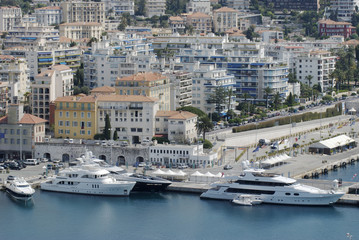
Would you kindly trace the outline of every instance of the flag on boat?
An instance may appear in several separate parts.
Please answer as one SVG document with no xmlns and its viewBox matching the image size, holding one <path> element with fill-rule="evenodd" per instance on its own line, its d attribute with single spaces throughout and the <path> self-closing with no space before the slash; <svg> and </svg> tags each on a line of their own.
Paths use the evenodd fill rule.
<svg viewBox="0 0 359 240">
<path fill-rule="evenodd" d="M 357 175 L 357 173 L 355 173 L 352 178 L 352 181 Z"/>
<path fill-rule="evenodd" d="M 352 126 L 355 124 L 355 121 L 351 121 L 353 122 L 349 125 Z"/>
<path fill-rule="evenodd" d="M 259 148 L 261 147 L 257 146 L 257 148 L 252 151 L 255 152 L 259 151 Z"/>
</svg>

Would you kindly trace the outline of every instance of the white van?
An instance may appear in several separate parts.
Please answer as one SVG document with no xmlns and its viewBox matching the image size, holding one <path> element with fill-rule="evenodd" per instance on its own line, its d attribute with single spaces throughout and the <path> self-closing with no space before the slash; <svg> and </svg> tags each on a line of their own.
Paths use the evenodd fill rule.
<svg viewBox="0 0 359 240">
<path fill-rule="evenodd" d="M 26 159 L 24 162 L 24 164 L 29 165 L 36 165 L 40 163 L 36 160 L 38 159 Z"/>
</svg>

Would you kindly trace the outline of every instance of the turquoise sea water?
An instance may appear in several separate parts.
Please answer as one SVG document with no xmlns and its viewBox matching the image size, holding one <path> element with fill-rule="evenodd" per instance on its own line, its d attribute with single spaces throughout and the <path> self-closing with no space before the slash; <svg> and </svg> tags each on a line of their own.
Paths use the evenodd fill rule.
<svg viewBox="0 0 359 240">
<path fill-rule="evenodd" d="M 89 240 L 136 239 L 221 239 L 280 240 L 284 239 L 301 240 L 348 239 L 345 233 L 350 233 L 354 239 L 359 239 L 359 208 L 355 206 L 307 207 L 271 205 L 264 204 L 251 207 L 233 205 L 227 201 L 201 200 L 198 195 L 173 193 L 132 194 L 129 198 L 107 197 L 101 197 L 45 192 L 37 190 L 32 204 L 25 205 L 14 201 L 5 192 L 0 192 L 0 240 L 20 240 L 24 239 L 49 240 L 85 239 Z M 359 169 L 357 165 L 338 170 L 335 174 L 341 173 L 344 181 L 346 175 L 350 177 Z M 330 175 L 325 176 L 330 179 Z"/>
</svg>

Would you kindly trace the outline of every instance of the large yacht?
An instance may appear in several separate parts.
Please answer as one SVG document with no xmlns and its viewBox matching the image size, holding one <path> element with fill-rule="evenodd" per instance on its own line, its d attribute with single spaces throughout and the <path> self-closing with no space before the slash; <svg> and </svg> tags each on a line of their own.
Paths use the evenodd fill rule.
<svg viewBox="0 0 359 240">
<path fill-rule="evenodd" d="M 108 165 L 104 160 L 97 159 L 93 155 L 91 151 L 86 151 L 84 155 L 76 160 L 80 163 L 80 165 L 94 166 L 98 166 L 110 172 L 111 176 L 112 176 L 118 181 L 126 181 L 137 182 L 132 190 L 132 191 L 141 192 L 156 192 L 165 190 L 172 182 L 165 179 L 159 177 L 155 177 L 137 173 L 129 173 L 121 167 Z"/>
<path fill-rule="evenodd" d="M 83 165 L 81 166 L 72 167 L 64 170 L 60 171 L 58 175 L 50 178 L 45 182 L 41 183 L 41 189 L 49 191 L 72 193 L 82 194 L 99 195 L 128 196 L 135 185 L 135 182 L 125 181 L 116 181 L 116 179 L 110 176 L 110 172 L 102 168 L 94 166 L 87 166 Z"/>
<path fill-rule="evenodd" d="M 35 191 L 23 178 L 16 178 L 18 177 L 9 176 L 5 185 L 6 189 L 6 192 L 10 194 L 10 196 L 17 200 L 27 201 L 31 200 Z"/>
<path fill-rule="evenodd" d="M 224 183 L 214 183 L 209 190 L 201 194 L 201 198 L 225 200 L 232 200 L 242 194 L 248 195 L 249 194 L 258 196 L 263 203 L 298 205 L 329 205 L 338 201 L 344 194 L 344 192 L 338 192 L 335 190 L 323 190 L 318 188 L 297 183 L 294 179 L 284 177 L 277 174 L 265 173 L 264 169 L 245 169 L 240 176 L 227 177 L 227 181 Z"/>
</svg>

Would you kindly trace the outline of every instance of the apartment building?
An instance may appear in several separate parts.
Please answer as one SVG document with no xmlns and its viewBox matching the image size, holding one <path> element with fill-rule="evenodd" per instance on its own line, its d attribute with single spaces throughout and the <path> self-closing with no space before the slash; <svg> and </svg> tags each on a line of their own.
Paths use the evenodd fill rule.
<svg viewBox="0 0 359 240">
<path fill-rule="evenodd" d="M 165 14 L 166 6 L 166 0 L 147 0 L 146 3 L 146 17 L 161 16 Z"/>
<path fill-rule="evenodd" d="M 48 47 L 52 48 L 56 48 L 59 40 L 59 31 L 54 28 L 54 26 L 39 26 L 35 23 L 29 23 L 15 26 L 10 30 L 8 30 L 8 34 L 3 42 L 5 48 L 15 47 L 22 46 L 20 47 L 35 49 Z"/>
<path fill-rule="evenodd" d="M 21 21 L 22 17 L 22 13 L 21 8 L 12 6 L 3 6 L 5 7 L 0 7 L 0 32 L 6 32 L 13 28 L 14 26 L 18 25 Z"/>
<path fill-rule="evenodd" d="M 33 15 L 36 17 L 36 21 L 39 25 L 48 26 L 52 25 L 59 24 L 62 22 L 62 11 L 60 7 L 56 6 L 47 6 L 49 7 L 36 8 Z"/>
<path fill-rule="evenodd" d="M 238 11 L 234 9 L 226 7 L 223 7 L 213 11 L 213 17 L 214 31 L 217 32 L 224 32 L 230 29 L 234 28 L 238 28 Z"/>
<path fill-rule="evenodd" d="M 358 11 L 356 9 L 359 5 L 359 1 L 357 0 L 331 0 L 330 3 L 330 9 L 338 14 L 338 19 L 340 19 L 340 21 L 350 22 L 352 18 L 352 15 Z"/>
<path fill-rule="evenodd" d="M 169 75 L 171 82 L 171 105 L 170 109 L 172 110 L 176 110 L 178 108 L 192 105 L 192 73 L 180 71 L 174 71 L 176 72 L 171 72 Z"/>
<path fill-rule="evenodd" d="M 320 50 L 322 51 L 311 51 L 302 53 L 295 57 L 294 60 L 293 67 L 295 71 L 297 79 L 301 82 L 308 85 L 308 86 L 312 87 L 319 84 L 321 87 L 323 92 L 327 92 L 328 88 L 334 87 L 336 81 L 329 76 L 335 69 L 335 65 L 337 56 L 332 55 L 330 51 Z"/>
<path fill-rule="evenodd" d="M 116 93 L 120 95 L 141 95 L 155 98 L 159 99 L 159 110 L 163 110 L 166 111 L 170 110 L 170 79 L 166 76 L 159 73 L 147 72 L 145 73 L 139 73 L 126 77 L 118 78 L 116 82 Z"/>
<path fill-rule="evenodd" d="M 231 91 L 235 92 L 235 85 L 234 76 L 228 74 L 226 69 L 219 69 L 212 65 L 201 65 L 199 69 L 194 70 L 192 81 L 192 106 L 198 108 L 207 113 L 219 112 L 218 113 L 223 114 L 229 110 L 235 108 L 235 95 L 231 96 L 231 99 L 226 98 L 225 103 L 220 104 L 220 109 L 218 109 L 217 104 L 209 101 L 211 97 L 215 92 L 217 88 L 223 88 L 227 91 L 231 90 Z"/>
<path fill-rule="evenodd" d="M 162 136 L 167 137 L 169 141 L 179 143 L 193 143 L 197 137 L 197 131 L 196 127 L 198 115 L 185 111 L 157 111 L 156 116 L 156 136 Z"/>
<path fill-rule="evenodd" d="M 222 2 L 222 6 L 224 6 L 237 10 L 248 10 L 250 5 L 250 1 L 248 0 L 223 0 Z"/>
<path fill-rule="evenodd" d="M 37 142 L 43 142 L 45 135 L 45 124 L 47 121 L 30 114 L 23 114 L 23 106 L 18 104 L 11 104 L 9 108 L 8 114 L 0 118 L 0 159 L 18 159 L 35 158 L 33 151 L 34 147 Z"/>
<path fill-rule="evenodd" d="M 270 0 L 266 3 L 269 4 L 273 3 L 275 11 L 276 10 L 282 10 L 287 9 L 299 11 L 318 11 L 320 8 L 320 1 L 318 0 L 303 0 L 299 1 L 295 0 Z"/>
<path fill-rule="evenodd" d="M 336 22 L 329 19 L 325 20 L 320 20 L 318 23 L 318 31 L 320 36 L 338 36 L 336 35 L 342 36 L 345 38 L 349 38 L 354 32 L 355 34 L 355 27 L 352 26 L 350 22 Z"/>
<path fill-rule="evenodd" d="M 32 98 L 31 96 L 32 104 L 32 113 L 36 116 L 48 120 L 50 119 L 50 102 L 54 101 L 56 98 L 64 96 L 71 96 L 73 93 L 73 75 L 72 70 L 68 66 L 62 65 L 55 65 L 48 69 L 44 69 L 40 74 L 36 75 L 34 80 L 31 85 L 32 91 Z"/>
<path fill-rule="evenodd" d="M 55 138 L 62 138 L 85 139 L 92 139 L 97 132 L 97 105 L 96 96 L 87 96 L 82 94 L 75 96 L 70 96 L 58 97 L 54 102 L 55 106 L 54 115 L 54 132 Z"/>
<path fill-rule="evenodd" d="M 212 18 L 211 16 L 204 13 L 197 12 L 187 16 L 187 24 L 193 26 L 194 32 L 198 34 L 204 34 L 211 33 L 212 31 Z"/>
<path fill-rule="evenodd" d="M 155 133 L 155 123 L 154 121 L 155 115 L 158 109 L 158 104 L 157 99 L 140 95 L 98 95 L 97 100 L 98 114 L 97 119 L 98 125 L 97 132 L 102 132 L 105 126 L 105 119 L 107 114 L 109 116 L 111 125 L 111 138 L 116 130 L 120 141 L 121 139 L 135 144 L 137 143 L 141 143 L 144 139 L 151 140 Z"/>
<path fill-rule="evenodd" d="M 12 56 L 8 55 L 0 55 L 0 81 L 4 87 L 6 84 L 6 91 L 4 88 L 3 91 L 7 97 L 6 101 L 9 103 L 16 104 L 20 102 L 26 100 L 24 96 L 26 92 L 30 92 L 29 83 L 30 85 L 27 63 L 25 59 L 21 58 L 16 58 Z M 6 108 L 2 109 L 6 111 Z M 6 104 L 2 105 L 5 107 Z"/>
<path fill-rule="evenodd" d="M 60 36 L 63 36 L 74 40 L 87 39 L 95 38 L 99 40 L 99 38 L 100 40 L 103 32 L 104 32 L 104 28 L 101 23 L 93 22 L 72 22 L 70 23 L 64 23 L 59 25 L 60 32 Z"/>
<path fill-rule="evenodd" d="M 80 22 L 91 22 L 104 23 L 104 22 L 106 18 L 105 8 L 105 4 L 104 2 L 82 1 L 69 1 L 65 2 L 60 2 L 60 6 L 62 9 L 62 18 L 65 23 Z"/>
<path fill-rule="evenodd" d="M 178 16 L 171 16 L 169 19 L 170 28 L 172 29 L 172 33 L 184 33 L 185 29 L 186 22 L 182 17 Z"/>
<path fill-rule="evenodd" d="M 92 88 L 104 86 L 114 86 L 118 77 L 130 76 L 138 72 L 146 72 L 151 70 L 151 64 L 156 61 L 156 56 L 153 52 L 151 44 L 138 37 L 124 38 L 119 37 L 115 40 L 111 40 L 95 43 L 90 51 L 86 52 L 83 56 L 84 68 L 84 84 L 89 87 Z"/>
<path fill-rule="evenodd" d="M 101 2 L 104 2 L 105 8 L 105 12 L 109 15 L 113 16 L 115 19 L 119 19 L 120 16 L 124 13 L 129 13 L 130 15 L 134 15 L 134 0 L 105 0 Z"/>
<path fill-rule="evenodd" d="M 190 0 L 186 5 L 186 12 L 189 13 L 202 12 L 200 13 L 210 14 L 211 12 L 211 2 L 208 0 Z"/>
</svg>

